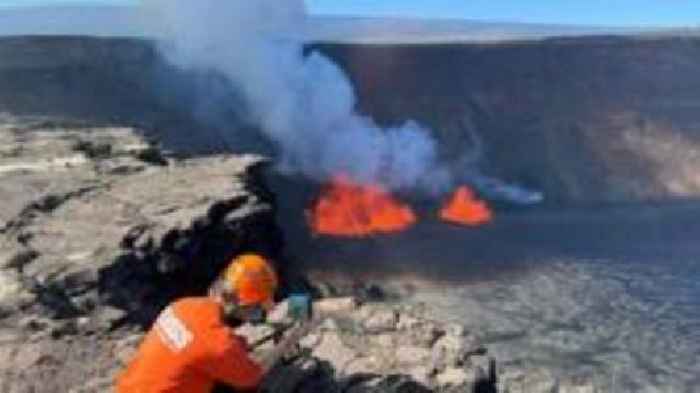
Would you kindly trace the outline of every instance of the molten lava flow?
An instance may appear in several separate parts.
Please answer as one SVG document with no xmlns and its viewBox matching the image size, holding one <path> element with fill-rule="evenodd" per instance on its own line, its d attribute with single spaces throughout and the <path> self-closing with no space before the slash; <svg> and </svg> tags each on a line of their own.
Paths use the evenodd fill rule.
<svg viewBox="0 0 700 393">
<path fill-rule="evenodd" d="M 493 216 L 491 211 L 485 202 L 477 200 L 472 190 L 468 186 L 463 186 L 458 188 L 447 203 L 443 207 L 440 212 L 440 216 L 443 220 L 463 225 L 472 226 L 478 226 L 490 222 Z"/>
<path fill-rule="evenodd" d="M 312 229 L 315 233 L 339 236 L 365 236 L 378 233 L 396 232 L 406 229 L 417 220 L 411 208 L 401 203 L 380 187 L 375 185 L 368 186 L 357 184 L 343 176 L 336 176 L 312 207 L 308 218 Z"/>
</svg>

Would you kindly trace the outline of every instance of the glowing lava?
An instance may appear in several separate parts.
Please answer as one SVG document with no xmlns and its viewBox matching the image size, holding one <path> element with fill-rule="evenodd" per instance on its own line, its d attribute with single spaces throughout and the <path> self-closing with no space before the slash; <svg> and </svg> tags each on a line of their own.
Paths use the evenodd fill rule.
<svg viewBox="0 0 700 393">
<path fill-rule="evenodd" d="M 308 220 L 313 231 L 318 234 L 339 236 L 358 237 L 381 233 L 399 232 L 406 229 L 416 222 L 416 216 L 410 207 L 400 202 L 381 187 L 376 185 L 361 185 L 353 182 L 344 176 L 336 176 L 322 193 L 309 212 Z"/>
<path fill-rule="evenodd" d="M 471 189 L 467 186 L 463 186 L 458 188 L 452 196 L 443 207 L 440 212 L 440 218 L 446 221 L 462 225 L 473 226 L 477 226 L 482 225 L 491 221 L 494 216 L 486 203 L 477 199 Z"/>
</svg>

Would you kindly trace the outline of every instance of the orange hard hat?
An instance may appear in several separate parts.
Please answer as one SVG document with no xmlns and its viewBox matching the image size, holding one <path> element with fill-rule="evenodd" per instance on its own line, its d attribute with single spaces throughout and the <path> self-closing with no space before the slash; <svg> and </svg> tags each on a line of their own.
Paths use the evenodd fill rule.
<svg viewBox="0 0 700 393">
<path fill-rule="evenodd" d="M 266 308 L 271 308 L 273 305 L 275 292 L 277 288 L 278 282 L 277 274 L 269 262 L 261 256 L 256 254 L 243 254 L 234 258 L 226 270 L 224 276 L 237 298 L 239 304 L 244 305 L 261 305 Z"/>
</svg>

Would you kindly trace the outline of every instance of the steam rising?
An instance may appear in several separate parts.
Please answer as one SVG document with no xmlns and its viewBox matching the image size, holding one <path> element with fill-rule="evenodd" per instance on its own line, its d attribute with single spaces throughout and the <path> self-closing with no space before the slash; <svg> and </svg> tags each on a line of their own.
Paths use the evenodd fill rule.
<svg viewBox="0 0 700 393">
<path fill-rule="evenodd" d="M 393 189 L 419 188 L 423 190 L 440 191 L 450 186 L 451 177 L 445 166 L 438 162 L 437 147 L 428 130 L 415 122 L 409 121 L 399 127 L 383 129 L 372 120 L 355 112 L 356 98 L 352 85 L 341 69 L 329 59 L 318 53 L 303 54 L 303 35 L 306 12 L 303 0 L 257 0 L 253 1 L 209 0 L 146 0 L 144 7 L 149 22 L 167 58 L 179 67 L 213 70 L 224 74 L 243 95 L 252 120 L 279 149 L 281 168 L 287 172 L 299 173 L 317 180 L 326 180 L 339 173 L 344 173 L 357 181 L 379 183 Z"/>
</svg>

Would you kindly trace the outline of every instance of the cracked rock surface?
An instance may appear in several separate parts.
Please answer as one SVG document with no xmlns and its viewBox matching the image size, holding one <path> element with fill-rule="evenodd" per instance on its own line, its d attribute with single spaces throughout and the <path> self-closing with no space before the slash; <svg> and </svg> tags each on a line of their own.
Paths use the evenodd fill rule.
<svg viewBox="0 0 700 393">
<path fill-rule="evenodd" d="M 312 331 L 301 341 L 297 352 L 291 355 L 267 376 L 262 392 L 299 393 L 328 392 L 476 392 L 480 393 L 499 392 L 517 392 L 566 393 L 582 391 L 596 392 L 596 388 L 590 380 L 581 379 L 577 381 L 561 380 L 545 369 L 524 370 L 518 367 L 498 365 L 479 342 L 474 333 L 457 324 L 433 320 L 424 306 L 399 302 L 368 302 L 341 313 L 318 315 Z M 247 327 L 238 331 L 252 342 L 265 333 L 267 327 Z M 347 305 L 348 298 L 326 298 L 320 301 Z M 381 331 L 377 330 L 373 320 L 378 315 L 383 322 Z M 261 347 L 256 352 L 265 352 L 270 347 Z M 420 340 L 431 335 L 433 340 Z"/>
<path fill-rule="evenodd" d="M 440 348 L 434 343 L 414 341 L 409 337 L 420 330 L 430 331 L 456 345 L 455 351 L 471 344 L 477 346 L 472 336 L 462 329 L 454 329 L 450 325 L 431 320 L 417 307 L 379 302 L 365 304 L 343 313 L 320 316 L 315 328 L 301 341 L 298 352 L 277 368 L 268 376 L 264 388 L 265 392 L 400 392 L 463 391 L 496 387 L 490 368 L 482 369 L 481 364 L 489 364 L 489 359 L 478 361 L 486 355 L 475 348 L 462 354 L 459 360 L 449 364 L 441 360 Z M 411 330 L 403 329 L 398 326 L 398 318 L 415 320 L 417 325 Z M 252 339 L 260 335 L 245 329 L 246 335 Z M 346 301 L 344 299 L 327 299 L 322 302 Z M 393 345 L 400 342 L 410 342 L 411 344 Z M 382 329 L 377 331 L 377 325 L 381 325 Z"/>
</svg>

